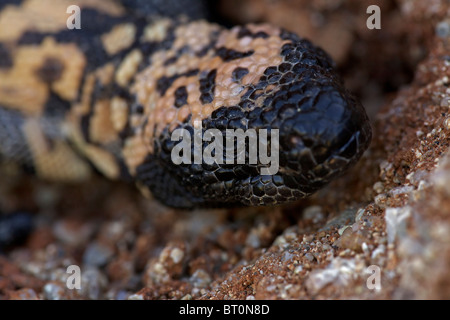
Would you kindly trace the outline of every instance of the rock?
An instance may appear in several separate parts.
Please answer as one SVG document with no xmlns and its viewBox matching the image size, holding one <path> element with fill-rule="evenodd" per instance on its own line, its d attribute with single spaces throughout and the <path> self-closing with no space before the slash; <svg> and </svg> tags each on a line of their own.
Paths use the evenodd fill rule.
<svg viewBox="0 0 450 320">
<path fill-rule="evenodd" d="M 9 291 L 8 294 L 8 299 L 11 300 L 39 300 L 39 298 L 35 291 L 33 289 L 27 288 L 23 288 L 25 289 L 21 289 L 14 291 Z"/>
<path fill-rule="evenodd" d="M 83 263 L 88 266 L 100 267 L 105 266 L 109 262 L 112 257 L 114 253 L 109 247 L 101 243 L 97 242 L 91 242 L 85 250 L 83 257 Z"/>
</svg>

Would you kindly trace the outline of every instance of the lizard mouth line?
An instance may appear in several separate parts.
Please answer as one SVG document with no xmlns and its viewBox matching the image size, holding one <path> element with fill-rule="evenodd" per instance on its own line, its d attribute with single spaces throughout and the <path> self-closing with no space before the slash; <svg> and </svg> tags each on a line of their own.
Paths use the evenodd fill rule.
<svg viewBox="0 0 450 320">
<path fill-rule="evenodd" d="M 203 132 L 201 121 L 195 121 L 194 124 L 193 136 L 188 129 L 177 129 L 172 132 L 171 141 L 179 141 L 179 143 L 173 147 L 171 154 L 171 159 L 173 163 L 177 165 L 184 164 L 201 164 L 204 162 L 209 165 L 216 164 L 232 164 L 269 165 L 260 169 L 262 175 L 274 175 L 278 173 L 279 169 L 279 129 L 270 129 L 270 140 L 268 129 L 249 129 L 245 130 L 239 129 L 226 129 L 224 133 L 218 129 L 208 129 Z"/>
</svg>

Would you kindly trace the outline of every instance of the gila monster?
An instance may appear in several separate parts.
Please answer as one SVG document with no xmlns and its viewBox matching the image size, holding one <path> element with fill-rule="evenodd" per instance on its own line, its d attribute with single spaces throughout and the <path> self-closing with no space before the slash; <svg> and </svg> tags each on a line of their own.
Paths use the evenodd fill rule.
<svg viewBox="0 0 450 320">
<path fill-rule="evenodd" d="M 92 172 L 98 172 L 111 179 L 122 179 L 136 183 L 140 189 L 170 206 L 183 208 L 221 206 L 282 204 L 308 196 L 341 174 L 359 159 L 371 141 L 371 128 L 364 108 L 345 88 L 333 68 L 333 62 L 324 51 L 294 33 L 266 24 L 251 24 L 227 28 L 203 19 L 199 2 L 162 1 L 40 0 L 1 0 L 0 8 L 0 162 L 15 162 L 43 179 L 61 181 L 86 181 Z M 209 163 L 175 164 L 171 159 L 171 152 L 178 142 L 171 139 L 171 134 L 181 127 L 191 133 L 200 125 L 201 133 L 214 128 L 225 136 L 229 129 L 279 130 L 279 171 L 269 176 L 261 170 L 268 165 L 261 162 L 250 163 L 247 149 L 244 163 Z M 81 8 L 81 29 L 69 29 L 67 8 L 74 4 Z M 182 14 L 187 9 L 195 13 Z"/>
</svg>

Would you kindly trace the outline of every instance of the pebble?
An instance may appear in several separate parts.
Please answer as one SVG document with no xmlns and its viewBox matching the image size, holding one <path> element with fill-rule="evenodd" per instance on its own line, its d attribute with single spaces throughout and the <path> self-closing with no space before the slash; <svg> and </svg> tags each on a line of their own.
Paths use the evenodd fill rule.
<svg viewBox="0 0 450 320">
<path fill-rule="evenodd" d="M 68 245 L 77 246 L 87 242 L 92 235 L 95 229 L 92 224 L 84 223 L 79 223 L 75 221 L 65 220 L 60 220 L 54 224 L 53 229 L 53 234 L 55 238 Z"/>
<path fill-rule="evenodd" d="M 342 235 L 347 228 L 351 228 L 351 227 L 350 225 L 346 225 L 338 229 L 338 233 L 341 237 Z"/>
<path fill-rule="evenodd" d="M 320 292 L 327 285 L 332 283 L 336 286 L 347 286 L 350 282 L 352 278 L 356 275 L 356 264 L 354 259 L 348 259 L 337 257 L 324 269 L 317 269 L 311 272 L 306 280 L 306 286 L 309 292 L 316 294 Z"/>
<path fill-rule="evenodd" d="M 450 20 L 445 20 L 440 22 L 436 25 L 436 29 L 435 30 L 438 37 L 445 38 L 450 37 Z"/>
<path fill-rule="evenodd" d="M 8 299 L 13 300 L 39 300 L 39 298 L 35 291 L 33 289 L 27 288 L 23 288 L 25 289 L 21 289 L 13 291 L 9 291 L 8 294 Z"/>
<path fill-rule="evenodd" d="M 83 263 L 88 266 L 101 267 L 105 266 L 111 259 L 114 253 L 110 248 L 100 243 L 96 242 L 91 242 L 86 249 L 83 256 Z"/>
<path fill-rule="evenodd" d="M 108 283 L 106 276 L 99 270 L 95 268 L 89 268 L 86 270 L 82 270 L 81 275 L 81 288 L 78 293 L 83 297 L 89 299 L 96 300 L 101 298 L 102 294 L 106 287 Z"/>
<path fill-rule="evenodd" d="M 309 261 L 311 262 L 315 259 L 314 258 L 313 254 L 309 253 L 306 253 L 304 257 Z"/>
<path fill-rule="evenodd" d="M 200 288 L 204 288 L 208 286 L 211 282 L 211 278 L 210 276 L 205 270 L 201 269 L 197 269 L 194 273 L 190 278 L 190 282 L 194 285 L 194 287 Z"/>
<path fill-rule="evenodd" d="M 0 216 L 0 249 L 22 242 L 31 232 L 33 228 L 33 216 L 26 212 L 17 212 Z"/>
<path fill-rule="evenodd" d="M 373 185 L 373 190 L 377 193 L 379 194 L 383 192 L 384 188 L 384 186 L 382 182 L 378 181 Z"/>
<path fill-rule="evenodd" d="M 299 265 L 295 267 L 294 272 L 296 274 L 301 273 L 303 270 L 303 266 L 301 265 Z"/>
<path fill-rule="evenodd" d="M 323 216 L 322 208 L 320 206 L 314 205 L 315 206 L 310 206 L 304 209 L 303 212 L 303 218 L 308 220 L 319 221 L 322 219 L 323 219 L 324 214 Z"/>
<path fill-rule="evenodd" d="M 175 248 L 171 250 L 170 255 L 170 256 L 175 264 L 177 264 L 181 262 L 184 256 L 184 251 L 179 248 Z"/>
<path fill-rule="evenodd" d="M 65 287 L 63 284 L 56 282 L 50 282 L 46 284 L 45 284 L 43 288 L 43 290 L 44 298 L 48 300 L 63 300 L 65 295 Z"/>
<path fill-rule="evenodd" d="M 129 296 L 128 299 L 129 300 L 144 300 L 144 298 L 142 294 L 133 294 Z"/>
<path fill-rule="evenodd" d="M 403 236 L 406 232 L 406 222 L 407 218 L 411 215 L 411 209 L 408 205 L 404 207 L 396 208 L 389 208 L 391 207 L 386 208 L 385 217 L 386 225 L 386 229 L 388 241 L 389 244 L 393 244 L 395 240 L 398 236 Z"/>
</svg>

